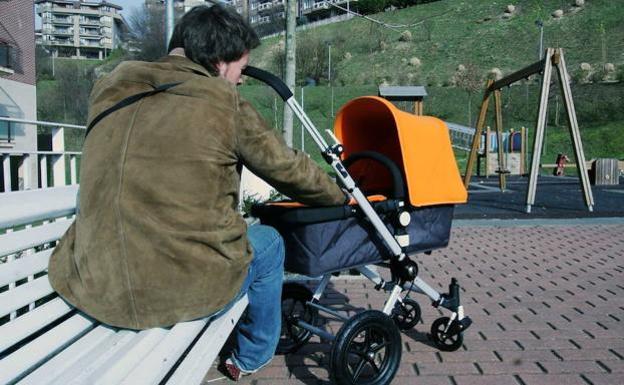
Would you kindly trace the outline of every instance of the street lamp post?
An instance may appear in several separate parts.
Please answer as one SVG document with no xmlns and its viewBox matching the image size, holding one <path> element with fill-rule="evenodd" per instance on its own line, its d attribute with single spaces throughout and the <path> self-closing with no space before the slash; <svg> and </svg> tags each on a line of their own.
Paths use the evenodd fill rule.
<svg viewBox="0 0 624 385">
<path fill-rule="evenodd" d="M 166 0 L 166 13 L 165 17 L 166 21 L 166 36 L 165 47 L 168 47 L 168 45 L 172 35 L 174 27 L 174 0 Z"/>
<path fill-rule="evenodd" d="M 331 65 L 331 46 L 332 48 L 331 42 L 328 42 L 328 80 L 330 88 L 331 96 L 331 116 L 333 119 L 334 115 L 334 93 L 332 80 Z"/>
<path fill-rule="evenodd" d="M 543 29 L 544 25 L 542 21 L 542 20 L 536 20 L 535 23 L 538 28 L 539 28 L 540 32 L 538 58 L 541 60 L 543 57 Z"/>
</svg>

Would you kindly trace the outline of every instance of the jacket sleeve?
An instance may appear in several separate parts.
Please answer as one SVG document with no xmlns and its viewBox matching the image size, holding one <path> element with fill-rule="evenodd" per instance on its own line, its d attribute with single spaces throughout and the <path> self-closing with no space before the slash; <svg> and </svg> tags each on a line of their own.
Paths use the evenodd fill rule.
<svg viewBox="0 0 624 385">
<path fill-rule="evenodd" d="M 274 130 L 267 126 L 264 120 L 248 102 L 240 100 L 238 104 L 238 111 L 235 122 L 237 135 L 237 152 L 242 162 L 248 169 L 274 187 L 280 192 L 302 203 L 310 205 L 334 205 L 343 204 L 345 200 L 345 195 L 335 182 L 306 154 L 288 147 L 282 137 L 277 134 Z"/>
</svg>

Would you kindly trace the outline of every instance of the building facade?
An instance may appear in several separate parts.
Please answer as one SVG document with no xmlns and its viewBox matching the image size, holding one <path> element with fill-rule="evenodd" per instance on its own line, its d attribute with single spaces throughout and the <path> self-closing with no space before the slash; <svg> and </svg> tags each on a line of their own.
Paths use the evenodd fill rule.
<svg viewBox="0 0 624 385">
<path fill-rule="evenodd" d="M 121 45 L 121 35 L 125 27 L 125 22 L 120 12 L 122 7 L 103 0 L 35 0 L 37 14 L 41 17 L 42 25 L 40 34 L 37 38 L 37 43 L 49 50 L 56 57 L 63 57 L 97 59 L 103 59 L 114 49 Z"/>
<path fill-rule="evenodd" d="M 33 2 L 21 0 L 2 0 L 0 4 L 0 117 L 29 120 L 36 120 L 37 107 L 36 102 L 35 42 Z M 28 152 L 37 150 L 37 132 L 29 127 L 14 122 L 0 121 L 0 150 L 2 165 L 0 172 L 3 176 L 0 182 L 3 186 L 8 183 L 22 187 L 24 175 L 37 175 L 36 162 L 29 164 L 29 170 L 25 170 L 22 161 L 23 157 L 18 155 L 19 151 Z M 9 178 L 9 174 L 15 176 L 14 181 Z M 20 170 L 13 173 L 9 170 Z"/>
<path fill-rule="evenodd" d="M 225 3 L 235 8 L 241 15 L 246 16 L 251 25 L 262 35 L 282 31 L 284 28 L 286 9 L 286 0 L 222 0 L 221 2 Z M 298 3 L 298 17 L 301 23 L 316 21 L 325 19 L 339 15 L 348 13 L 353 5 L 357 4 L 357 0 L 300 0 Z M 196 5 L 213 3 L 208 0 L 175 0 L 176 7 L 183 3 L 185 13 Z M 145 0 L 147 5 L 157 3 L 164 4 L 164 0 Z"/>
</svg>

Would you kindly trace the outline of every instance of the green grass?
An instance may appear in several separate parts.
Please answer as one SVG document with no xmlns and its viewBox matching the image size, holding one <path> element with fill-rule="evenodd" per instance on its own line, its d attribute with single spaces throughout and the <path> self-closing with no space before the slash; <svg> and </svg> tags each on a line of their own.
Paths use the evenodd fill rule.
<svg viewBox="0 0 624 385">
<path fill-rule="evenodd" d="M 606 0 L 589 1 L 579 12 L 571 12 L 571 2 L 566 0 L 527 0 L 514 2 L 516 10 L 513 18 L 502 19 L 506 3 L 497 3 L 487 0 L 445 0 L 370 16 L 389 24 L 417 24 L 408 28 L 388 29 L 360 18 L 303 31 L 297 34 L 298 41 L 312 41 L 331 42 L 334 92 L 334 111 L 353 97 L 376 94 L 378 85 L 383 82 L 395 85 L 425 85 L 429 94 L 425 99 L 425 113 L 452 122 L 474 126 L 482 96 L 482 90 L 471 95 L 452 84 L 453 75 L 460 64 L 477 66 L 484 79 L 489 70 L 496 67 L 506 76 L 538 60 L 538 45 L 539 31 L 535 23 L 536 19 L 544 20 L 544 47 L 563 47 L 568 71 L 575 80 L 580 76 L 580 63 L 587 62 L 598 72 L 605 62 L 614 62 L 619 74 L 624 66 L 624 25 L 621 21 L 624 4 Z M 624 143 L 620 132 L 624 118 L 624 83 L 604 83 L 584 84 L 573 82 L 572 90 L 586 158 L 605 157 L 624 158 Z M 502 90 L 503 129 L 526 127 L 529 131 L 529 151 L 531 151 L 539 101 L 540 78 L 535 77 Z M 558 87 L 554 86 L 551 90 L 543 163 L 552 163 L 560 152 L 573 155 L 566 125 L 565 112 Z M 330 87 L 326 87 L 327 78 L 320 78 L 321 86 L 305 88 L 305 109 L 315 124 L 323 130 L 332 126 Z M 254 103 L 271 125 L 280 130 L 282 105 L 278 98 L 274 103 L 271 91 L 259 86 L 244 86 L 241 92 Z M 266 39 L 252 54 L 252 65 L 270 69 L 276 72 L 274 53 L 280 37 Z M 400 33 L 408 29 L 414 38 L 408 42 L 399 42 Z M 464 170 L 466 153 L 455 151 L 460 169 Z M 555 21 L 550 15 L 555 9 L 564 9 L 564 18 Z M 300 147 L 299 130 L 295 124 L 294 147 Z M 418 67 L 410 66 L 408 60 L 417 56 L 422 64 Z M 488 124 L 494 128 L 492 100 Z M 305 75 L 300 73 L 297 82 L 302 82 Z M 306 150 L 315 145 L 306 141 Z M 321 56 L 310 60 L 327 60 Z M 295 93 L 300 100 L 300 89 Z"/>
<path fill-rule="evenodd" d="M 618 64 L 624 62 L 624 25 L 621 21 L 624 5 L 617 1 L 601 0 L 588 1 L 582 11 L 570 13 L 570 0 L 527 0 L 514 2 L 516 9 L 515 16 L 508 20 L 501 18 L 506 4 L 487 0 L 445 0 L 370 16 L 392 25 L 421 23 L 411 27 L 389 29 L 360 18 L 324 26 L 298 33 L 298 40 L 313 39 L 332 43 L 332 64 L 335 70 L 335 85 L 379 84 L 384 79 L 391 83 L 406 83 L 411 73 L 411 81 L 430 85 L 450 83 L 451 77 L 459 64 L 473 63 L 484 73 L 495 67 L 500 68 L 504 74 L 508 74 L 537 60 L 539 32 L 534 20 L 544 20 L 544 47 L 557 46 L 565 49 L 568 67 L 576 69 L 583 61 L 600 67 L 604 60 Z M 252 64 L 269 68 L 278 38 L 269 38 L 252 54 Z M 414 38 L 408 42 L 399 42 L 399 36 L 403 30 L 409 30 Z M 555 9 L 563 9 L 566 13 L 559 21 L 549 16 Z M 418 57 L 423 65 L 417 68 L 406 63 L 412 57 Z M 344 57 L 347 52 L 352 56 L 349 60 Z"/>
</svg>

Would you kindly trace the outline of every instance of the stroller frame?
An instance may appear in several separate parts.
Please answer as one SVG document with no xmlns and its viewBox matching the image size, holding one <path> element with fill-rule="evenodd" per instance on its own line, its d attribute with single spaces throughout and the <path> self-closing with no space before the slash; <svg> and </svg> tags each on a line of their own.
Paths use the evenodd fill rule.
<svg viewBox="0 0 624 385">
<path fill-rule="evenodd" d="M 353 268 L 375 284 L 375 289 L 390 292 L 382 311 L 388 318 L 396 316 L 397 312 L 403 305 L 405 298 L 400 295 L 405 290 L 423 294 L 430 298 L 433 306 L 448 309 L 451 313 L 450 317 L 442 317 L 434 322 L 431 329 L 433 341 L 440 350 L 452 351 L 458 349 L 463 341 L 462 332 L 468 328 L 472 322 L 469 317 L 465 316 L 463 307 L 460 302 L 459 285 L 455 278 L 451 279 L 448 293 L 441 294 L 417 276 L 418 272 L 417 264 L 404 253 L 399 242 L 399 236 L 395 237 L 384 224 L 380 217 L 344 166 L 340 158 L 344 148 L 331 131 L 327 130 L 335 143 L 328 144 L 297 102 L 289 88 L 276 76 L 266 71 L 248 65 L 243 71 L 243 74 L 261 81 L 272 87 L 295 114 L 320 149 L 323 157 L 335 172 L 340 183 L 356 201 L 359 207 L 375 229 L 391 253 L 389 265 L 392 275 L 391 281 L 384 281 L 380 275 L 365 265 Z M 354 320 L 345 317 L 333 309 L 319 304 L 320 299 L 330 281 L 333 273 L 326 273 L 322 277 L 311 298 L 305 302 L 305 306 L 324 312 L 345 323 L 343 329 Z M 342 330 L 334 335 L 300 318 L 291 319 L 292 324 L 324 339 L 335 342 L 343 336 Z M 339 371 L 332 375 L 334 382 L 341 384 L 350 384 L 358 382 L 349 373 L 334 367 L 329 372 Z M 378 384 L 386 384 L 391 381 L 398 368 L 398 362 L 393 369 L 389 369 L 392 373 L 381 376 L 371 383 Z M 416 301 L 411 302 L 414 319 L 410 320 L 413 325 L 420 320 L 420 310 Z M 367 322 L 361 316 L 357 321 Z M 400 201 L 399 207 L 404 207 L 405 203 Z M 400 346 L 397 358 L 400 362 Z M 330 365 L 336 361 L 332 358 Z M 309 333 L 304 342 L 310 337 Z"/>
</svg>

